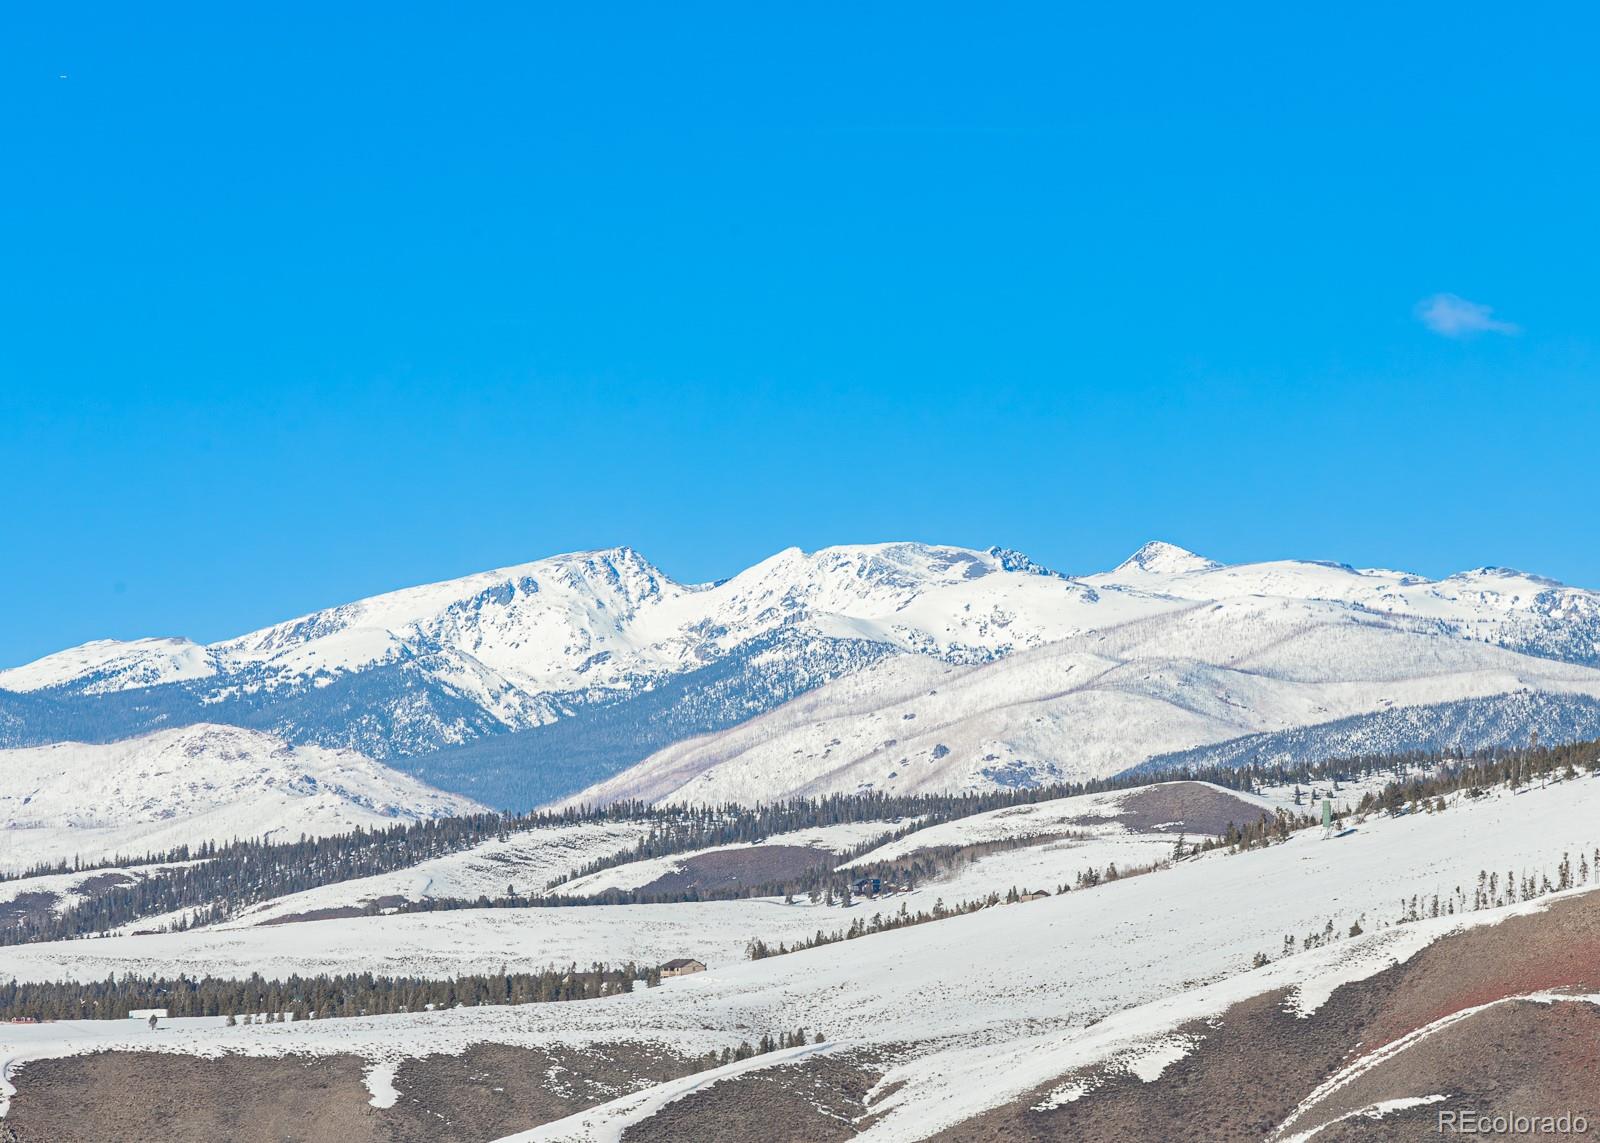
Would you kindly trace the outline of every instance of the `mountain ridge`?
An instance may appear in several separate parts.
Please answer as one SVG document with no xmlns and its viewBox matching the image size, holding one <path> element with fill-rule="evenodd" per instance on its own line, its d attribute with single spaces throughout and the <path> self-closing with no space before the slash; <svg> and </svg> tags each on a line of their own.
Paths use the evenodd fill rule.
<svg viewBox="0 0 1600 1143">
<path fill-rule="evenodd" d="M 589 785 L 689 736 L 727 729 L 851 673 L 907 655 L 967 667 L 1202 605 L 1249 599 L 1319 600 L 1350 615 L 1373 615 L 1420 626 L 1442 640 L 1484 644 L 1559 662 L 1600 666 L 1600 594 L 1490 565 L 1434 580 L 1403 572 L 1300 559 L 1226 565 L 1163 541 L 1150 541 L 1109 572 L 1068 576 L 1007 548 L 974 549 L 908 542 L 782 550 L 724 580 L 679 584 L 630 546 L 571 553 L 389 592 L 324 609 L 203 646 L 184 639 L 98 640 L 0 672 L 0 748 L 42 744 L 68 737 L 108 741 L 168 726 L 214 721 L 252 727 L 296 743 L 355 750 L 502 804 L 524 805 Z M 562 757 L 579 761 L 547 783 L 535 771 L 560 766 Z M 493 772 L 473 773 L 473 757 Z"/>
</svg>

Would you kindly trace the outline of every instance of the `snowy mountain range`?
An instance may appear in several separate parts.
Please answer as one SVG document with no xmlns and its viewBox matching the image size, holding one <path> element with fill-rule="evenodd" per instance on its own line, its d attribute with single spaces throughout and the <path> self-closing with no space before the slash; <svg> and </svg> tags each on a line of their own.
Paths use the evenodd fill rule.
<svg viewBox="0 0 1600 1143">
<path fill-rule="evenodd" d="M 0 747 L 107 741 L 199 722 L 255 728 L 296 744 L 357 751 L 491 804 L 519 806 L 577 791 L 662 751 L 680 762 L 684 751 L 743 753 L 740 725 L 767 713 L 791 723 L 820 703 L 887 714 L 920 688 L 951 691 L 950 728 L 924 744 L 923 724 L 859 742 L 848 766 L 833 733 L 827 783 L 882 785 L 901 757 L 946 748 L 927 781 L 1027 782 L 1136 765 L 1155 755 L 1406 708 L 1486 700 L 1521 692 L 1554 696 L 1555 721 L 1581 719 L 1600 690 L 1600 595 L 1507 569 L 1485 568 L 1441 579 L 1301 560 L 1224 566 L 1168 544 L 1150 543 L 1110 572 L 1073 577 L 1046 569 L 1017 552 L 897 543 L 785 551 L 717 584 L 678 584 L 630 548 L 573 554 L 368 598 L 207 646 L 181 639 L 101 640 L 0 672 Z M 1023 733 L 1005 713 L 1045 703 L 1030 716 L 1055 730 Z M 1503 718 L 1496 733 L 1524 734 L 1528 726 Z"/>
<path fill-rule="evenodd" d="M 1531 728 L 1543 728 L 1546 741 L 1600 735 L 1600 670 L 1439 635 L 1432 623 L 1368 613 L 1328 601 L 1257 596 L 1202 603 L 1058 640 L 987 664 L 962 666 L 911 656 L 889 659 L 739 726 L 669 746 L 640 764 L 569 799 L 573 803 L 631 800 L 743 804 L 801 796 L 880 791 L 910 793 L 1041 785 L 1105 777 L 1175 752 L 1189 752 L 1181 761 L 1289 761 L 1435 745 L 1464 746 L 1526 741 Z M 1435 739 L 1446 710 L 1462 703 L 1484 711 L 1537 692 L 1560 718 L 1578 722 L 1572 730 L 1542 721 L 1491 719 L 1487 738 Z M 1349 721 L 1368 729 L 1392 723 L 1359 750 L 1286 749 L 1283 734 Z M 1202 758 L 1198 748 L 1247 742 L 1251 748 L 1226 758 Z"/>
</svg>

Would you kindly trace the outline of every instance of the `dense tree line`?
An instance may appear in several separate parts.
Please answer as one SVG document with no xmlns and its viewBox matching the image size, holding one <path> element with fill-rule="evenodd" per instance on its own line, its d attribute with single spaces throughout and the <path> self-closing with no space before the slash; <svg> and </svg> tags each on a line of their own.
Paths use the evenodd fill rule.
<svg viewBox="0 0 1600 1143">
<path fill-rule="evenodd" d="M 1281 808 L 1272 814 L 1262 813 L 1254 822 L 1246 822 L 1243 826 L 1230 822 L 1222 835 L 1207 838 L 1191 847 L 1189 852 L 1204 852 L 1223 847 L 1232 852 L 1238 852 L 1286 840 L 1291 832 L 1318 824 L 1320 819 L 1310 814 L 1292 814 Z M 1175 856 L 1182 856 L 1184 839 L 1180 838 Z"/>
<path fill-rule="evenodd" d="M 401 1013 L 447 1008 L 574 1001 L 631 991 L 636 983 L 659 984 L 659 968 L 640 969 L 631 964 L 618 969 L 595 965 L 581 971 L 577 966 L 534 973 L 472 975 L 443 980 L 364 973 L 266 979 L 256 973 L 247 979 L 127 976 L 92 982 L 56 981 L 0 984 L 0 1019 L 125 1019 L 131 1009 L 166 1009 L 171 1017 L 224 1016 L 254 1020 L 296 1020 Z"/>
<path fill-rule="evenodd" d="M 1357 813 L 1416 811 L 1449 794 L 1464 791 L 1470 797 L 1481 797 L 1488 789 L 1502 784 L 1515 791 L 1531 784 L 1578 778 L 1580 771 L 1595 774 L 1600 768 L 1600 743 L 1590 742 L 1516 751 L 1498 751 L 1478 756 L 1442 759 L 1427 767 L 1415 766 L 1377 792 L 1364 795 L 1357 807 Z"/>
</svg>

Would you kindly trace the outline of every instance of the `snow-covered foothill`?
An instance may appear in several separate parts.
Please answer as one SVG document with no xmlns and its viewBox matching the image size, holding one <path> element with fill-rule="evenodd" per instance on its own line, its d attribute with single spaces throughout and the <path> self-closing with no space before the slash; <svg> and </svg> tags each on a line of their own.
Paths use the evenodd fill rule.
<svg viewBox="0 0 1600 1143">
<path fill-rule="evenodd" d="M 290 745 L 265 732 L 202 723 L 105 744 L 65 743 L 0 751 L 0 869 L 21 870 L 39 863 L 79 858 L 88 861 L 165 852 L 180 845 L 259 838 L 286 841 L 482 810 L 469 799 L 439 791 L 352 751 Z"/>
</svg>

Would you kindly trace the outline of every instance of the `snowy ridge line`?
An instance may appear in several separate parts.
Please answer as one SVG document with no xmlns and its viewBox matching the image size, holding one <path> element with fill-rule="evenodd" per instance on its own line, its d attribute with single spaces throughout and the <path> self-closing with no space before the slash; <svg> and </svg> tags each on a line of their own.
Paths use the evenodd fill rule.
<svg viewBox="0 0 1600 1143">
<path fill-rule="evenodd" d="M 1380 1120 L 1393 1113 L 1421 1106 L 1426 1106 L 1445 1101 L 1449 1097 L 1443 1094 L 1432 1094 L 1418 1097 L 1403 1097 L 1381 1101 L 1343 1114 L 1310 1130 L 1285 1139 L 1282 1143 L 1305 1143 L 1325 1129 L 1338 1123 L 1358 1118 Z"/>
<path fill-rule="evenodd" d="M 1072 644 L 1076 674 L 1036 662 L 917 726 L 877 727 L 873 738 L 843 743 L 818 771 L 831 734 L 766 760 L 743 780 L 756 792 L 795 788 L 955 788 L 1040 783 L 1072 773 L 1111 773 L 1160 754 L 1407 705 L 1479 700 L 1523 690 L 1600 701 L 1589 670 L 1600 667 L 1600 594 L 1499 567 L 1433 580 L 1401 572 L 1296 560 L 1225 566 L 1168 544 L 1150 543 L 1112 571 L 1073 579 L 1008 550 L 893 543 L 784 551 L 718 584 L 678 584 L 629 547 L 563 555 L 354 601 L 204 647 L 183 639 L 101 640 L 0 672 L 0 721 L 8 745 L 34 745 L 97 733 L 120 737 L 201 720 L 271 728 L 291 741 L 402 759 L 423 778 L 504 806 L 528 806 L 607 779 L 618 765 L 739 724 L 829 686 L 834 716 L 868 717 L 939 688 L 972 689 L 952 674 Z M 655 801 L 700 777 L 708 759 L 693 751 L 674 755 L 677 777 L 657 771 L 648 786 Z M 1286 606 L 1295 616 L 1277 636 L 1254 630 Z M 1207 614 L 1220 607 L 1234 644 L 1205 631 Z M 1280 653 L 1297 639 L 1313 647 L 1295 662 Z M 1320 659 L 1339 669 L 1308 678 L 1303 667 Z M 1125 733 L 1130 724 L 1150 727 L 1150 744 Z M 1386 648 L 1356 632 L 1387 631 Z M 494 742 L 525 731 L 515 747 Z"/>
<path fill-rule="evenodd" d="M 1373 1070 L 1441 1031 L 1495 1007 L 1515 1002 L 1552 1003 L 1560 1001 L 1579 1001 L 1600 1006 L 1600 994 L 1537 991 L 1501 998 L 1455 1011 L 1363 1055 L 1316 1087 L 1274 1131 L 1272 1138 L 1287 1143 L 1304 1143 L 1333 1123 L 1365 1113 L 1367 1109 L 1351 1112 L 1292 1135 L 1285 1135 L 1309 1110 Z M 1440 1096 L 1418 1100 L 1423 1103 L 1445 1098 Z"/>
<path fill-rule="evenodd" d="M 836 1050 L 838 1045 L 826 1043 L 810 1045 L 767 1053 L 660 1084 L 553 1122 L 498 1139 L 493 1143 L 619 1143 L 626 1129 L 645 1121 L 668 1105 L 719 1083 L 757 1069 L 779 1066 Z"/>
</svg>

